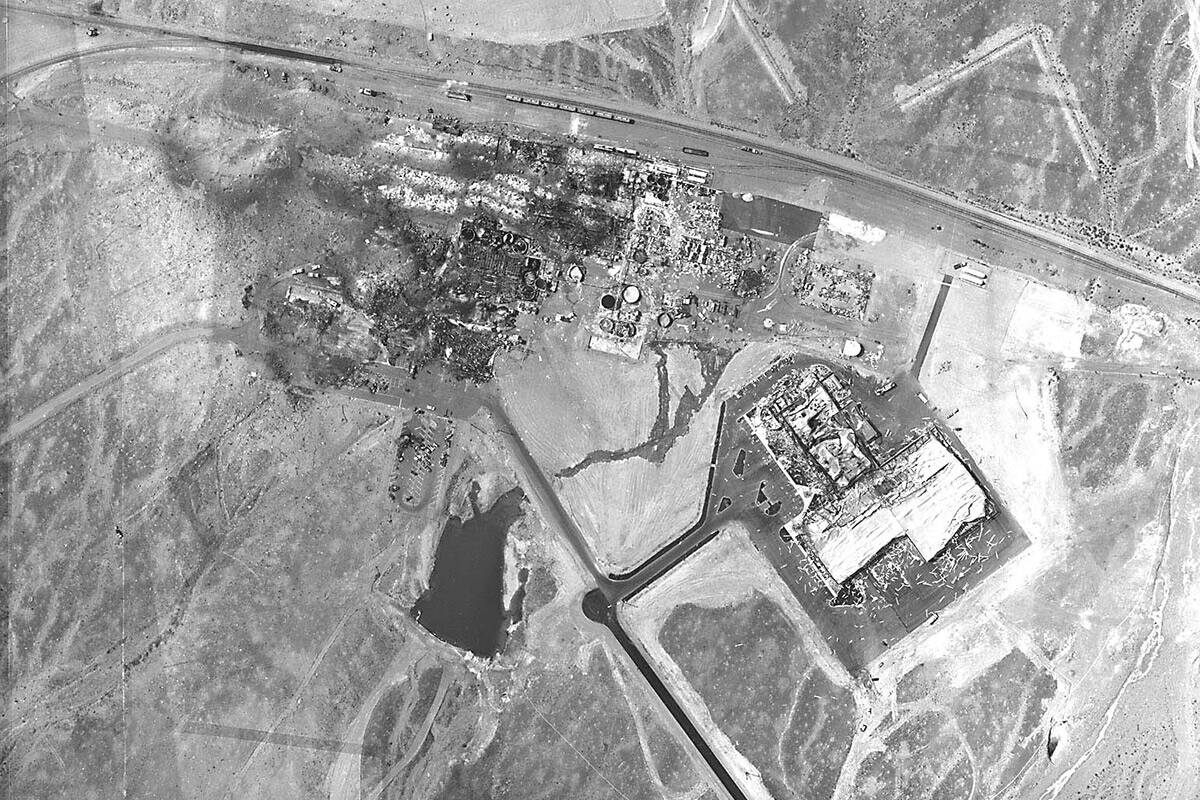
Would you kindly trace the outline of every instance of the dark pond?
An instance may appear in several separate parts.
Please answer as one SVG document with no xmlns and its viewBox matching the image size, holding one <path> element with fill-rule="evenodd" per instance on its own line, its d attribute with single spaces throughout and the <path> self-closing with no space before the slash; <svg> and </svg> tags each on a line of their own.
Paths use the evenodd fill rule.
<svg viewBox="0 0 1200 800">
<path fill-rule="evenodd" d="M 516 487 L 498 498 L 488 510 L 482 512 L 477 503 L 479 487 L 475 483 L 470 492 L 471 516 L 465 520 L 452 515 L 445 525 L 438 544 L 428 588 L 415 604 L 412 613 L 418 623 L 442 640 L 483 657 L 495 656 L 503 647 L 508 618 L 519 619 L 521 614 L 520 601 L 524 593 L 519 588 L 514 596 L 513 609 L 505 609 L 503 599 L 504 548 L 507 531 L 522 515 L 523 492 Z"/>
</svg>

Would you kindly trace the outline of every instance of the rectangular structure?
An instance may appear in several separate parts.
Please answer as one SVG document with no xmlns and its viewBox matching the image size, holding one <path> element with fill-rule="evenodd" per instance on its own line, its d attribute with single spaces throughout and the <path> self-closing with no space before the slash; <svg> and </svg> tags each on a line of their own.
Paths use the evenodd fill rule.
<svg viewBox="0 0 1200 800">
<path fill-rule="evenodd" d="M 801 522 L 813 541 L 819 557 L 836 581 L 844 582 L 864 566 L 889 543 L 900 536 L 907 536 L 926 561 L 932 560 L 967 523 L 983 518 L 987 512 L 987 495 L 964 465 L 941 440 L 931 435 L 871 476 L 878 490 L 859 494 L 860 498 L 873 497 L 859 509 L 845 509 L 835 524 L 825 527 L 817 520 Z M 878 491 L 886 484 L 893 488 L 881 497 Z"/>
<path fill-rule="evenodd" d="M 814 233 L 819 229 L 823 216 L 820 212 L 765 197 L 757 196 L 747 202 L 737 195 L 723 194 L 721 200 L 721 223 L 723 227 L 746 234 L 754 235 L 784 243 L 789 243 Z"/>
</svg>

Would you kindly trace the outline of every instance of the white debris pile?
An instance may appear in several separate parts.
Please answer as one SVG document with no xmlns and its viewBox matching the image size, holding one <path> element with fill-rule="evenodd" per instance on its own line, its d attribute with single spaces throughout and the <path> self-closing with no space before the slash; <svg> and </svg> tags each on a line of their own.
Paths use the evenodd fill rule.
<svg viewBox="0 0 1200 800">
<path fill-rule="evenodd" d="M 1140 304 L 1124 304 L 1114 312 L 1123 329 L 1116 343 L 1117 352 L 1126 352 L 1139 349 L 1146 339 L 1160 336 L 1166 331 L 1166 322 L 1164 316 Z"/>
<path fill-rule="evenodd" d="M 429 161 L 443 161 L 449 157 L 449 153 L 441 147 L 439 137 L 420 125 L 412 124 L 402 133 L 390 135 L 383 140 L 375 143 L 375 148 L 397 155 Z"/>
<path fill-rule="evenodd" d="M 474 182 L 468 188 L 463 204 L 470 207 L 483 208 L 493 213 L 516 219 L 524 219 L 527 209 L 527 196 L 532 188 L 527 179 L 520 176 L 506 175 L 498 175 L 490 180 Z"/>
<path fill-rule="evenodd" d="M 929 436 L 924 442 L 899 458 L 888 468 L 899 487 L 890 498 L 871 498 L 868 505 L 850 516 L 849 524 L 825 528 L 805 522 L 804 527 L 815 543 L 821 560 L 837 582 L 843 582 L 859 570 L 890 542 L 906 535 L 926 561 L 933 559 L 965 524 L 983 517 L 986 512 L 986 495 L 962 462 L 936 437 Z"/>
<path fill-rule="evenodd" d="M 500 142 L 499 137 L 494 134 L 472 129 L 468 129 L 458 137 L 458 141 L 490 147 L 496 147 Z"/>
<path fill-rule="evenodd" d="M 409 208 L 447 214 L 453 214 L 458 211 L 460 204 L 459 196 L 464 192 L 464 186 L 462 182 L 448 176 L 415 169 L 405 166 L 399 166 L 392 169 L 398 183 L 378 186 L 381 196 L 394 200 Z"/>
<path fill-rule="evenodd" d="M 885 238 L 886 234 L 885 230 L 851 218 L 835 213 L 830 213 L 828 219 L 828 228 L 832 232 L 847 236 L 868 244 L 877 244 Z"/>
</svg>

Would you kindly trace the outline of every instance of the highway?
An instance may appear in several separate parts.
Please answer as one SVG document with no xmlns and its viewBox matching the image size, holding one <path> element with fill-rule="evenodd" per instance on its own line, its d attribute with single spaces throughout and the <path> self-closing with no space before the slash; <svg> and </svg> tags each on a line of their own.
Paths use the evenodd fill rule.
<svg viewBox="0 0 1200 800">
<path fill-rule="evenodd" d="M 788 170 L 822 176 L 852 189 L 895 218 L 937 221 L 922 232 L 926 238 L 965 253 L 972 239 L 996 236 L 1000 250 L 1026 258 L 1032 258 L 1081 271 L 1106 274 L 1189 301 L 1200 302 L 1200 286 L 1159 274 L 1118 255 L 879 170 L 860 161 L 794 145 L 784 145 L 650 109 L 611 106 L 585 98 L 554 95 L 543 90 L 472 81 L 468 84 L 474 113 L 484 98 L 500 108 L 509 105 L 504 96 L 515 91 L 532 98 L 562 103 L 586 101 L 593 108 L 636 118 L 635 130 L 615 122 L 611 135 L 663 141 L 707 148 L 719 156 L 722 149 L 746 159 L 741 147 L 748 146 L 761 150 L 763 163 L 746 169 Z M 147 43 L 151 46 L 180 46 L 180 40 L 322 66 L 338 63 L 368 79 L 383 79 L 400 94 L 418 87 L 441 97 L 451 75 L 385 65 L 376 60 L 340 53 L 336 55 L 260 41 L 230 38 L 209 32 L 124 21 L 107 16 L 28 10 L 28 13 L 141 33 L 152 37 L 170 37 L 172 41 Z M 98 49 L 60 56 L 42 63 L 41 68 L 92 52 L 105 52 Z M 566 116 L 565 112 L 545 110 L 542 115 Z M 0 81 L 10 82 L 13 78 L 5 74 Z"/>
</svg>

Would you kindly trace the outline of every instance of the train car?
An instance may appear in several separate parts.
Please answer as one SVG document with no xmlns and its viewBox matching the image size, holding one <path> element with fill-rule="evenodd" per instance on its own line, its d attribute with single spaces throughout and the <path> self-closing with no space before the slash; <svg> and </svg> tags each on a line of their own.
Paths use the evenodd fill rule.
<svg viewBox="0 0 1200 800">
<path fill-rule="evenodd" d="M 606 119 L 613 119 L 613 115 L 609 112 L 601 110 L 596 110 L 596 116 Z"/>
<path fill-rule="evenodd" d="M 640 152 L 632 148 L 620 147 L 601 143 L 597 143 L 592 146 L 597 151 L 609 153 L 619 154 L 626 157 L 632 158 L 636 158 L 640 157 Z"/>
<path fill-rule="evenodd" d="M 519 103 L 524 102 L 524 98 L 518 95 L 512 94 L 506 94 L 505 97 L 506 100 L 512 102 L 517 102 Z"/>
<path fill-rule="evenodd" d="M 621 115 L 613 115 L 613 119 L 620 122 L 627 124 L 634 124 L 635 120 L 627 116 Z"/>
<path fill-rule="evenodd" d="M 686 154 L 703 157 L 707 157 L 710 155 L 708 151 L 701 149 L 690 147 L 683 147 L 682 151 Z"/>
<path fill-rule="evenodd" d="M 447 98 L 465 102 L 471 102 L 471 95 L 464 91 L 456 89 L 447 89 L 445 93 Z"/>
</svg>

